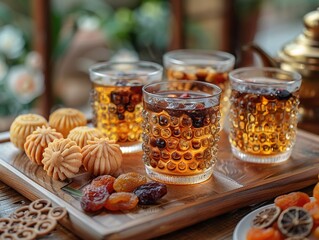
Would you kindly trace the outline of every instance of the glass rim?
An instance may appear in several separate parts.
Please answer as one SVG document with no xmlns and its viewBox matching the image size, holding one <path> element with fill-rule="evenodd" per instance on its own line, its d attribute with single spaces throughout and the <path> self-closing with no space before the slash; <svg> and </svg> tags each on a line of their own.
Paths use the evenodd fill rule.
<svg viewBox="0 0 319 240">
<path fill-rule="evenodd" d="M 163 96 L 156 93 L 152 93 L 146 90 L 147 88 L 155 85 L 159 85 L 163 86 L 164 85 L 179 84 L 183 83 L 185 84 L 189 83 L 193 83 L 209 87 L 218 92 L 211 94 L 210 94 L 207 96 L 201 96 L 189 98 L 185 98 L 175 97 L 165 96 L 166 99 L 184 99 L 182 100 L 189 99 L 206 99 L 218 96 L 219 95 L 221 95 L 222 91 L 220 87 L 214 84 L 205 82 L 201 82 L 196 80 L 174 80 L 170 81 L 158 81 L 147 84 L 143 86 L 142 90 L 143 92 L 151 97 L 163 97 Z M 186 91 L 185 91 L 186 93 L 188 92 Z"/>
<path fill-rule="evenodd" d="M 151 76 L 155 75 L 160 74 L 163 72 L 163 68 L 161 65 L 154 62 L 146 61 L 105 61 L 107 62 L 102 62 L 94 64 L 90 67 L 89 68 L 89 73 L 98 76 L 103 77 L 107 76 L 111 76 L 114 74 L 102 73 L 98 69 L 112 66 L 116 65 L 125 64 L 140 66 L 147 67 L 153 67 L 154 69 L 154 71 L 148 73 L 140 74 L 146 76 Z M 125 71 L 126 70 L 122 71 L 125 72 Z"/>
<path fill-rule="evenodd" d="M 179 56 L 183 56 L 183 54 L 195 54 L 194 57 L 196 60 L 196 56 L 202 55 L 214 57 L 212 56 L 220 56 L 228 59 L 223 60 L 219 60 L 215 62 L 221 65 L 235 64 L 235 56 L 230 53 L 222 51 L 216 50 L 193 49 L 192 49 L 180 49 L 176 50 L 173 50 L 168 52 L 163 55 L 164 61 L 166 60 L 170 62 L 171 63 L 178 65 L 183 65 L 185 64 L 185 60 L 175 59 Z"/>
<path fill-rule="evenodd" d="M 268 85 L 275 86 L 289 85 L 293 84 L 297 84 L 301 83 L 302 79 L 302 75 L 295 71 L 288 71 L 277 68 L 271 67 L 241 67 L 243 68 L 238 68 L 233 70 L 228 73 L 231 84 L 233 81 L 234 83 L 243 84 L 248 84 L 258 86 Z M 255 71 L 262 73 L 263 72 L 269 72 L 274 73 L 283 74 L 292 78 L 292 80 L 290 80 L 276 79 L 281 81 L 276 83 L 272 82 L 268 82 L 267 84 L 267 80 L 265 80 L 258 82 L 252 81 L 248 79 L 243 79 L 237 76 L 236 75 L 240 73 L 247 72 L 252 72 Z"/>
</svg>

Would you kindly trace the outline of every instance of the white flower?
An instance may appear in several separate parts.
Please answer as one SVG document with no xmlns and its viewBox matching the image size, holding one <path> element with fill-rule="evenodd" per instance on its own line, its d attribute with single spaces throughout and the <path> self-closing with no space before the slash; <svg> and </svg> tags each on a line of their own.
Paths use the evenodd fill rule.
<svg viewBox="0 0 319 240">
<path fill-rule="evenodd" d="M 23 50 L 24 44 L 25 44 L 22 33 L 19 29 L 9 25 L 8 25 L 1 28 L 0 29 L 0 52 L 4 53 L 8 58 L 15 58 L 20 56 Z"/>
<path fill-rule="evenodd" d="M 0 57 L 0 83 L 2 82 L 4 78 L 7 73 L 8 69 L 8 67 L 5 62 L 3 58 Z"/>
<path fill-rule="evenodd" d="M 84 30 L 90 31 L 94 31 L 94 30 L 98 29 L 100 22 L 99 24 L 99 19 L 97 17 L 93 16 L 83 15 L 85 16 L 81 16 L 78 20 L 78 23 L 79 29 Z"/>
<path fill-rule="evenodd" d="M 42 61 L 40 56 L 38 52 L 34 51 L 32 51 L 27 54 L 25 62 L 27 66 L 37 70 L 41 70 L 42 68 Z"/>
<path fill-rule="evenodd" d="M 44 83 L 43 74 L 39 71 L 34 70 L 28 67 L 23 65 L 19 65 L 11 68 L 8 74 L 7 80 L 9 88 L 19 102 L 25 104 L 29 103 L 44 92 Z"/>
</svg>

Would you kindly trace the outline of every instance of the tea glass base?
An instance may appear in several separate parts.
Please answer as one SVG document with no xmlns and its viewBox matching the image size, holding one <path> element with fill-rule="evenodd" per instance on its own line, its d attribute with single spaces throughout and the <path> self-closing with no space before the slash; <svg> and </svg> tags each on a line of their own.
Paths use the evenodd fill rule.
<svg viewBox="0 0 319 240">
<path fill-rule="evenodd" d="M 149 177 L 154 180 L 164 183 L 168 184 L 185 185 L 194 184 L 203 182 L 207 180 L 212 176 L 213 170 L 213 166 L 203 172 L 203 173 L 195 175 L 188 175 L 182 176 L 172 175 L 168 175 L 160 173 L 154 171 L 151 167 L 145 166 L 146 172 Z"/>
<path fill-rule="evenodd" d="M 142 142 L 134 142 L 130 143 L 118 143 L 120 146 L 120 148 L 123 154 L 133 153 L 142 151 Z"/>
<path fill-rule="evenodd" d="M 257 155 L 248 154 L 241 151 L 232 146 L 232 152 L 234 156 L 243 161 L 255 163 L 269 164 L 280 163 L 285 161 L 289 159 L 290 155 L 291 155 L 292 149 L 291 149 L 288 151 L 280 154 L 267 156 Z"/>
</svg>

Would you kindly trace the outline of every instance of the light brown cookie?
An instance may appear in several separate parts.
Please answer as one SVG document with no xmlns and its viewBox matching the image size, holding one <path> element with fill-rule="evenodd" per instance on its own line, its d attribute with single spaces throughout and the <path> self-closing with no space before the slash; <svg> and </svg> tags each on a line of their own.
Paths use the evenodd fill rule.
<svg viewBox="0 0 319 240">
<path fill-rule="evenodd" d="M 24 145 L 26 141 L 26 139 L 32 132 L 36 130 L 37 127 L 45 126 L 49 126 L 47 120 L 43 117 L 39 115 L 35 114 L 25 114 L 23 115 L 19 115 L 13 122 L 10 127 L 10 139 L 11 141 L 14 145 L 22 150 L 24 150 Z"/>
<path fill-rule="evenodd" d="M 52 113 L 49 118 L 49 125 L 53 128 L 62 133 L 65 138 L 67 137 L 70 131 L 71 130 L 76 127 L 81 126 L 85 126 L 87 123 L 86 117 L 83 113 L 76 109 L 70 108 L 60 108 Z"/>
<path fill-rule="evenodd" d="M 60 139 L 63 138 L 63 135 L 50 127 L 42 126 L 41 128 L 39 127 L 31 134 L 28 136 L 24 145 L 25 152 L 29 159 L 33 162 L 39 165 L 42 165 L 43 154 L 44 150 L 48 145 L 51 142 L 56 139 Z"/>
<path fill-rule="evenodd" d="M 102 138 L 103 136 L 103 135 L 98 129 L 89 127 L 87 126 L 79 126 L 81 127 L 77 127 L 71 130 L 67 138 L 76 142 L 79 147 L 82 148 L 86 145 L 88 140 L 94 140 L 94 138 Z"/>
<path fill-rule="evenodd" d="M 86 170 L 96 176 L 101 175 L 109 174 L 111 175 L 115 173 L 120 167 L 123 159 L 121 150 L 119 145 L 112 141 L 106 138 L 95 138 L 95 140 L 89 140 L 87 145 L 82 148 L 83 164 Z"/>
<path fill-rule="evenodd" d="M 67 178 L 71 178 L 78 173 L 80 168 L 82 164 L 82 160 L 81 147 L 77 146 L 75 142 L 69 139 L 56 139 L 48 145 L 43 154 L 43 158 L 42 162 L 44 166 L 44 170 L 46 171 L 49 176 L 53 177 L 54 180 L 64 180 Z"/>
</svg>

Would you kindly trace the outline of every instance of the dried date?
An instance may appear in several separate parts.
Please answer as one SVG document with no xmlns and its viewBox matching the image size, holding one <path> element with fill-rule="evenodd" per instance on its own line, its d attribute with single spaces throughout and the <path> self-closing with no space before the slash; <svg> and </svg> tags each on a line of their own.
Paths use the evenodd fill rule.
<svg viewBox="0 0 319 240">
<path fill-rule="evenodd" d="M 148 205 L 153 204 L 155 203 L 165 195 L 167 194 L 167 189 L 166 185 L 158 182 L 152 181 L 138 187 L 134 190 L 134 194 L 138 197 L 139 201 L 139 204 Z"/>
</svg>

